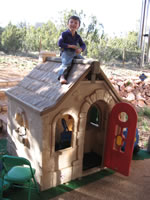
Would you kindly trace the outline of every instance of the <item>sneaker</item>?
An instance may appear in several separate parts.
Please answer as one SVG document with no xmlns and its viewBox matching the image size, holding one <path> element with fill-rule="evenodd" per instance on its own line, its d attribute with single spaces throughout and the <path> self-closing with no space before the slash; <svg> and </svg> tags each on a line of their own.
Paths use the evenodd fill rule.
<svg viewBox="0 0 150 200">
<path fill-rule="evenodd" d="M 63 77 L 65 76 L 61 76 L 60 79 L 60 83 L 63 84 L 67 84 L 67 80 Z"/>
</svg>

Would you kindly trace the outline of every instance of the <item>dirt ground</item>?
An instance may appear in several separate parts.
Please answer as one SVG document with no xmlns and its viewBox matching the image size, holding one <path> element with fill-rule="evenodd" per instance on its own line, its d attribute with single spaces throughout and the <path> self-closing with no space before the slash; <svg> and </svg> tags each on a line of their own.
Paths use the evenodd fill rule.
<svg viewBox="0 0 150 200">
<path fill-rule="evenodd" d="M 18 56 L 8 55 L 3 54 L 5 53 L 0 52 L 0 80 L 6 81 L 20 79 L 18 78 L 22 78 L 26 75 L 37 65 L 38 61 L 38 59 L 27 57 Z"/>
<path fill-rule="evenodd" d="M 56 197 L 51 200 L 149 200 L 150 198 L 150 173 L 149 175 L 150 167 L 150 159 L 146 159 L 148 160 L 140 160 L 132 161 L 131 168 L 130 176 L 126 177 L 118 173 L 114 173 L 114 174 L 103 178 L 97 181 L 95 181 L 79 188 L 70 192 L 67 192 L 62 195 Z"/>
</svg>

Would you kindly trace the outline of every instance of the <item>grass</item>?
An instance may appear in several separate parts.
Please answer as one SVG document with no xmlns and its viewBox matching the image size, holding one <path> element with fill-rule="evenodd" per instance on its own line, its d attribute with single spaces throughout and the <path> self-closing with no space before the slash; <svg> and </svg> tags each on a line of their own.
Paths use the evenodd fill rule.
<svg viewBox="0 0 150 200">
<path fill-rule="evenodd" d="M 141 148 L 146 149 L 147 149 L 148 145 L 148 141 L 150 136 L 150 107 L 144 107 L 143 109 L 142 107 L 138 113 L 138 123 L 139 139 L 139 144 Z"/>
<path fill-rule="evenodd" d="M 146 121 L 145 118 L 142 122 L 142 127 L 144 131 L 149 131 L 150 129 L 148 125 L 147 119 Z"/>
<path fill-rule="evenodd" d="M 145 107 L 143 113 L 144 111 L 144 115 L 148 117 L 150 120 L 150 108 L 149 107 Z"/>
<path fill-rule="evenodd" d="M 148 117 L 150 120 L 150 108 L 149 107 L 145 107 L 141 109 L 138 113 L 138 117 L 140 118 L 144 116 Z"/>
<path fill-rule="evenodd" d="M 149 107 L 145 107 L 141 109 L 138 113 L 138 124 L 139 122 L 141 126 L 143 131 L 145 131 L 145 132 L 150 130 L 149 126 L 150 116 L 150 108 Z"/>
</svg>

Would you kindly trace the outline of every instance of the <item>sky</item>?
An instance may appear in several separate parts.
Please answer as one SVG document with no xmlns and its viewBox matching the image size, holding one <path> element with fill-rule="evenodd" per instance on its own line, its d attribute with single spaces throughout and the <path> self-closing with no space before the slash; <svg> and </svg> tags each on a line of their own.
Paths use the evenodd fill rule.
<svg viewBox="0 0 150 200">
<path fill-rule="evenodd" d="M 68 10 L 68 11 L 72 9 L 78 11 L 78 12 L 82 10 L 86 14 L 87 18 L 93 15 L 97 17 L 98 21 L 103 24 L 104 28 L 104 32 L 110 35 L 117 35 L 126 34 L 127 32 L 135 30 L 138 31 L 140 25 L 138 21 L 140 20 L 141 12 L 142 0 L 89 0 L 91 1 L 83 0 L 53 0 L 55 1 L 49 0 L 44 0 L 40 1 L 36 0 L 1 0 L 0 4 L 1 8 L 0 15 L 0 27 L 4 27 L 10 22 L 17 25 L 20 22 L 25 22 L 28 24 L 33 25 L 37 22 L 42 22 L 46 23 L 48 20 L 57 21 L 60 15 L 60 11 Z"/>
</svg>

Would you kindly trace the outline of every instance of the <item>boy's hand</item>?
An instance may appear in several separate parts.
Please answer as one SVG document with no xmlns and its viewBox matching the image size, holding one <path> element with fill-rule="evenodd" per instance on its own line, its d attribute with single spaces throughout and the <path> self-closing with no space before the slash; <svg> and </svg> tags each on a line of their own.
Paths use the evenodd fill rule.
<svg viewBox="0 0 150 200">
<path fill-rule="evenodd" d="M 82 48 L 77 48 L 76 51 L 77 54 L 80 54 L 82 52 Z"/>
<path fill-rule="evenodd" d="M 68 48 L 76 49 L 79 48 L 75 45 L 68 45 Z"/>
</svg>

